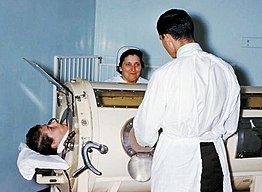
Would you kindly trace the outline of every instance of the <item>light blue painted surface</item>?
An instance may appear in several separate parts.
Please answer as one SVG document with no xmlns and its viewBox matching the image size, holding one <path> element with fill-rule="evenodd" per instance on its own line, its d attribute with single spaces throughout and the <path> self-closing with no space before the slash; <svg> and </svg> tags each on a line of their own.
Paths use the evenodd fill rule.
<svg viewBox="0 0 262 192">
<path fill-rule="evenodd" d="M 160 43 L 155 26 L 158 18 L 163 12 L 171 8 L 182 8 L 187 10 L 192 16 L 196 25 L 196 40 L 201 43 L 202 48 L 214 54 L 223 58 L 228 62 L 237 66 L 237 73 L 239 77 L 241 85 L 250 85 L 257 86 L 262 85 L 262 48 L 243 48 L 241 45 L 242 37 L 262 37 L 262 22 L 260 22 L 262 15 L 261 9 L 262 5 L 262 0 L 221 0 L 217 1 L 211 0 L 154 0 L 112 0 L 108 1 L 102 0 L 97 0 L 96 28 L 95 53 L 102 56 L 108 62 L 114 62 L 117 51 L 122 45 L 134 45 L 139 47 L 146 53 L 147 59 L 146 64 L 153 65 L 161 65 L 170 59 Z"/>
<path fill-rule="evenodd" d="M 45 123 L 51 115 L 52 105 L 52 89 L 50 84 L 27 64 L 21 59 L 25 57 L 38 62 L 52 73 L 54 55 L 100 55 L 109 60 L 108 62 L 114 62 L 118 48 L 124 45 L 134 45 L 139 47 L 146 53 L 148 65 L 160 65 L 170 59 L 159 41 L 155 27 L 156 21 L 160 14 L 166 10 L 173 7 L 184 8 L 192 14 L 197 25 L 201 29 L 197 33 L 197 38 L 207 50 L 237 65 L 242 85 L 262 85 L 262 69 L 261 65 L 262 57 L 262 48 L 241 48 L 241 38 L 246 36 L 257 37 L 262 37 L 261 14 L 262 0 L 222 0 L 218 1 L 202 0 L 195 1 L 189 0 L 82 0 L 75 1 L 69 0 L 0 0 L 0 78 L 1 82 L 0 107 L 0 139 L 1 143 L 0 152 L 0 177 L 1 191 L 10 192 L 32 192 L 44 187 L 22 179 L 17 169 L 16 164 L 19 143 L 24 140 L 25 134 L 29 127 L 37 123 Z"/>
<path fill-rule="evenodd" d="M 52 103 L 52 87 L 47 80 L 21 59 L 24 57 L 30 60 L 36 61 L 52 73 L 53 71 L 53 57 L 56 55 L 93 55 L 94 39 L 95 9 L 95 0 L 80 0 L 76 1 L 68 0 L 0 0 L 0 78 L 1 82 L 0 107 L 0 127 L 1 131 L 0 138 L 1 143 L 0 152 L 0 191 L 5 192 L 33 192 L 46 186 L 35 185 L 33 181 L 28 181 L 22 178 L 18 171 L 16 164 L 19 143 L 24 140 L 28 128 L 38 123 L 45 123 L 51 117 Z"/>
</svg>

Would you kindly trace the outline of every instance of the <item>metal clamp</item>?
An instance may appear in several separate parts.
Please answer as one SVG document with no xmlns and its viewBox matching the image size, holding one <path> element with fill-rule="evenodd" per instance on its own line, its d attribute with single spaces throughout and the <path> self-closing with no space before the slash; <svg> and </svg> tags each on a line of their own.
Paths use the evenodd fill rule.
<svg viewBox="0 0 262 192">
<path fill-rule="evenodd" d="M 94 173 L 94 174 L 99 175 L 99 176 L 103 174 L 95 168 L 92 164 L 89 158 L 88 153 L 92 153 L 92 148 L 96 149 L 102 154 L 106 154 L 108 151 L 108 147 L 104 145 L 97 143 L 96 143 L 92 141 L 88 141 L 84 143 L 81 151 L 82 153 L 82 157 L 84 162 L 84 166 L 83 166 L 75 171 L 74 172 L 72 175 L 72 177 L 77 177 L 83 172 L 88 169 Z"/>
</svg>

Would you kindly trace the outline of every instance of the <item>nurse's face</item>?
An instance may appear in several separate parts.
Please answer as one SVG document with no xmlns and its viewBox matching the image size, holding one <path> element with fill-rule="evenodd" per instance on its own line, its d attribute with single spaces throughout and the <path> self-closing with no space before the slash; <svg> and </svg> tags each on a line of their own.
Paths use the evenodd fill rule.
<svg viewBox="0 0 262 192">
<path fill-rule="evenodd" d="M 142 67 L 140 59 L 137 55 L 128 55 L 124 60 L 121 67 L 119 67 L 119 69 L 122 73 L 122 78 L 129 83 L 132 84 L 136 83 L 138 79 L 139 78 L 141 73 Z"/>
<path fill-rule="evenodd" d="M 49 124 L 45 125 L 42 125 L 41 129 L 41 133 L 44 134 L 46 134 L 48 137 L 53 139 L 51 146 L 54 149 L 56 149 L 63 138 L 68 129 L 66 125 L 65 124 L 61 124 L 55 121 L 54 121 Z"/>
</svg>

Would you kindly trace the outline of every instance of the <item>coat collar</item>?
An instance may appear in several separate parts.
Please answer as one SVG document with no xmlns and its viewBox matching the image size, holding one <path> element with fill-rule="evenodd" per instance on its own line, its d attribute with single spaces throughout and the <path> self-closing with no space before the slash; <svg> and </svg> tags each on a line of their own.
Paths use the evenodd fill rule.
<svg viewBox="0 0 262 192">
<path fill-rule="evenodd" d="M 193 51 L 198 50 L 202 51 L 202 49 L 198 43 L 189 43 L 185 45 L 184 45 L 178 49 L 177 54 L 177 58 L 191 53 Z"/>
</svg>

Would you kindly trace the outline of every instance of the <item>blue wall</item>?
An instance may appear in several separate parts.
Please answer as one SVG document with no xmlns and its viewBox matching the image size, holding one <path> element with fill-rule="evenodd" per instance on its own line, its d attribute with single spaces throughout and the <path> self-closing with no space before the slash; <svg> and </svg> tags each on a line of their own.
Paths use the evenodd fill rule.
<svg viewBox="0 0 262 192">
<path fill-rule="evenodd" d="M 198 40 L 206 50 L 224 58 L 229 62 L 237 66 L 240 79 L 242 85 L 262 85 L 262 69 L 261 65 L 262 57 L 262 48 L 241 48 L 242 37 L 262 37 L 261 10 L 262 0 L 221 0 L 217 1 L 203 0 L 194 1 L 190 0 L 68 0 L 0 0 L 0 77 L 1 83 L 0 106 L 0 139 L 1 143 L 0 152 L 0 177 L 1 191 L 10 192 L 32 192 L 45 187 L 23 179 L 19 173 L 16 164 L 19 143 L 23 141 L 28 128 L 37 123 L 44 123 L 51 117 L 52 103 L 52 86 L 30 66 L 22 60 L 23 57 L 37 62 L 51 72 L 53 68 L 53 56 L 58 55 L 90 55 L 94 54 L 103 56 L 105 62 L 107 57 L 115 61 L 115 56 L 118 48 L 124 45 L 135 45 L 143 49 L 147 56 L 147 63 L 151 65 L 160 65 L 170 59 L 162 46 L 155 29 L 156 20 L 162 12 L 172 7 L 184 8 L 192 14 L 198 28 L 196 36 Z"/>
<path fill-rule="evenodd" d="M 29 65 L 22 60 L 23 57 L 37 62 L 51 72 L 53 71 L 53 59 L 54 55 L 93 55 L 94 39 L 95 11 L 95 0 L 79 0 L 75 1 L 69 0 L 1 0 L 0 3 L 0 74 L 1 89 L 0 100 L 0 128 L 1 132 L 0 137 L 1 144 L 0 151 L 0 191 L 7 192 L 30 192 L 45 187 L 36 184 L 32 181 L 24 180 L 18 171 L 16 164 L 19 143 L 24 140 L 28 128 L 37 123 L 45 123 L 51 117 L 52 103 L 52 87 L 45 78 L 41 76 Z"/>
<path fill-rule="evenodd" d="M 195 1 L 189 0 L 126 0 L 122 1 L 118 0 L 112 0 L 108 1 L 102 0 L 97 0 L 96 25 L 95 53 L 102 56 L 107 63 L 114 62 L 117 51 L 122 45 L 135 45 L 141 48 L 147 55 L 147 64 L 152 65 L 161 65 L 170 59 L 160 42 L 155 28 L 158 17 L 165 11 L 171 8 L 182 8 L 187 10 L 192 16 L 196 26 L 196 40 L 201 43 L 203 49 L 223 58 L 230 63 L 236 66 L 241 85 L 262 86 L 262 44 L 260 48 L 242 48 L 242 37 L 258 37 L 262 38 L 262 22 L 260 21 L 262 17 L 262 0 L 221 0 L 217 1 L 213 0 L 199 0 Z"/>
</svg>

